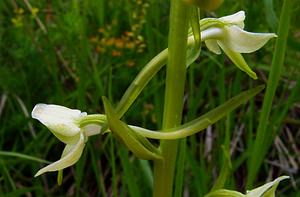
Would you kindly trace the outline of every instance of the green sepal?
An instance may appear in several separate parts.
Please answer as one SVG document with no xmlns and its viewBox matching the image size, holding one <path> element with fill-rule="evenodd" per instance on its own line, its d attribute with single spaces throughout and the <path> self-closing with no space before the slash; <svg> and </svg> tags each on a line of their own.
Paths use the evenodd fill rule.
<svg viewBox="0 0 300 197">
<path fill-rule="evenodd" d="M 157 148 L 146 138 L 140 135 L 135 132 L 128 126 L 126 124 L 119 120 L 117 115 L 113 110 L 111 105 L 106 97 L 102 97 L 104 105 L 105 111 L 107 117 L 108 125 L 111 131 L 120 141 L 126 145 L 129 150 L 133 152 L 136 156 L 142 159 L 150 160 L 154 160 L 161 159 L 161 154 L 158 148 Z"/>
<path fill-rule="evenodd" d="M 219 46 L 222 48 L 225 53 L 229 58 L 239 69 L 248 74 L 251 78 L 256 80 L 257 78 L 257 76 L 255 72 L 250 68 L 245 60 L 241 54 L 232 50 L 220 42 L 219 41 Z"/>
</svg>

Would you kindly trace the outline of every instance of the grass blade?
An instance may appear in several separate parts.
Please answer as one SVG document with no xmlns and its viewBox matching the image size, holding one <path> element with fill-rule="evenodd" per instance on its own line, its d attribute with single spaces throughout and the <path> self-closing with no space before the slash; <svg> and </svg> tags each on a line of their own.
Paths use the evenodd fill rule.
<svg viewBox="0 0 300 197">
<path fill-rule="evenodd" d="M 248 168 L 249 172 L 247 180 L 247 188 L 252 188 L 254 182 L 266 153 L 269 147 L 265 145 L 269 138 L 272 137 L 270 133 L 266 133 L 266 129 L 268 124 L 270 114 L 273 100 L 283 66 L 285 56 L 286 46 L 287 39 L 289 31 L 291 14 L 292 10 L 292 0 L 285 0 L 283 4 L 282 12 L 280 18 L 278 33 L 278 38 L 276 42 L 275 51 L 272 62 L 271 69 L 268 79 L 266 91 L 263 103 L 262 111 L 260 115 L 260 118 L 258 127 L 256 137 L 252 151 L 250 155 L 250 159 Z"/>
</svg>

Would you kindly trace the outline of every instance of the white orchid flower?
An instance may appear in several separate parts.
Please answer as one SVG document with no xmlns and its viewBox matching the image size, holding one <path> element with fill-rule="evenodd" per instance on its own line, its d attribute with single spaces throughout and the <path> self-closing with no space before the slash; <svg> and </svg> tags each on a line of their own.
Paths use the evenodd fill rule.
<svg viewBox="0 0 300 197">
<path fill-rule="evenodd" d="M 250 197 L 275 197 L 275 192 L 279 183 L 283 180 L 289 178 L 289 176 L 282 176 L 280 177 L 279 177 L 273 181 L 265 184 L 259 187 L 249 191 L 248 190 L 246 194 L 243 194 L 239 192 L 231 190 L 223 189 L 216 190 L 204 196 L 207 197 Z"/>
<path fill-rule="evenodd" d="M 273 181 L 265 184 L 259 187 L 249 191 L 247 191 L 246 197 L 275 197 L 275 192 L 279 183 L 283 180 L 287 179 L 290 177 L 288 176 L 282 176 L 280 177 L 279 177 Z"/>
<path fill-rule="evenodd" d="M 46 172 L 54 171 L 58 171 L 70 166 L 76 163 L 79 159 L 82 153 L 85 146 L 88 136 L 99 134 L 101 127 L 98 125 L 86 125 L 81 128 L 80 123 L 88 115 L 84 112 L 79 111 L 81 110 L 72 109 L 62 106 L 49 104 L 37 104 L 34 108 L 32 112 L 32 117 L 38 120 L 43 124 L 61 141 L 66 144 L 60 160 L 57 161 L 41 169 L 36 173 L 35 177 L 40 175 Z"/>
<path fill-rule="evenodd" d="M 275 33 L 254 33 L 243 30 L 244 24 L 245 14 L 243 10 L 232 15 L 227 16 L 216 19 L 203 19 L 209 21 L 219 22 L 218 25 L 213 25 L 201 33 L 201 37 L 205 42 L 206 45 L 209 50 L 217 54 L 221 54 L 220 47 L 225 53 L 233 62 L 238 68 L 245 72 L 254 79 L 257 79 L 256 73 L 252 71 L 245 61 L 241 53 L 251 53 L 259 49 L 264 45 L 272 38 L 277 37 Z"/>
</svg>

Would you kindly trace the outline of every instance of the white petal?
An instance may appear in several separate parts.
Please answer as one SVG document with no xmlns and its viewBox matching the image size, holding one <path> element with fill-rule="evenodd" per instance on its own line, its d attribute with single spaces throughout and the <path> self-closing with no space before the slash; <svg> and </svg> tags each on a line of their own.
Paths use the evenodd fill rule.
<svg viewBox="0 0 300 197">
<path fill-rule="evenodd" d="M 202 31 L 201 34 L 201 41 L 204 41 L 210 39 L 218 39 L 222 38 L 222 37 L 224 34 L 223 28 L 215 27 L 211 27 L 207 29 Z"/>
<path fill-rule="evenodd" d="M 246 62 L 241 54 L 231 50 L 231 49 L 228 48 L 222 43 L 218 41 L 219 46 L 222 48 L 225 53 L 238 68 L 245 72 L 251 77 L 254 79 L 257 79 L 257 76 L 255 72 L 253 72 Z"/>
<path fill-rule="evenodd" d="M 84 138 L 83 134 L 80 134 L 80 137 L 77 143 L 73 145 L 67 144 L 62 154 L 62 158 L 59 160 L 39 170 L 35 175 L 35 177 L 36 177 L 46 172 L 56 171 L 61 170 L 70 166 L 76 163 L 79 159 L 80 158 L 83 151 L 85 145 Z"/>
<path fill-rule="evenodd" d="M 66 144 L 73 144 L 77 143 L 77 142 L 80 137 L 80 132 L 77 134 L 73 136 L 65 136 L 59 133 L 52 130 L 50 130 L 55 136 L 56 137 L 62 142 Z"/>
<path fill-rule="evenodd" d="M 218 19 L 225 23 L 233 25 L 236 25 L 243 29 L 244 27 L 245 13 L 244 11 L 240 11 L 236 13 L 228 16 L 225 16 Z"/>
<path fill-rule="evenodd" d="M 88 124 L 90 125 L 85 125 L 87 126 L 83 127 L 83 129 L 85 136 L 89 137 L 90 136 L 96 135 L 101 133 L 101 128 L 103 128 L 99 125 L 93 124 Z"/>
<path fill-rule="evenodd" d="M 237 26 L 233 25 L 233 26 L 226 27 L 228 26 L 224 26 L 225 34 L 221 40 L 223 43 L 225 45 L 232 50 L 236 52 L 243 53 L 251 53 L 259 49 L 268 42 L 268 40 L 272 38 L 277 37 L 276 34 L 272 33 L 254 33 L 248 32 L 243 30 Z"/>
<path fill-rule="evenodd" d="M 221 51 L 216 41 L 216 40 L 221 38 L 224 33 L 223 29 L 221 28 L 215 27 L 211 27 L 213 28 L 209 28 L 201 32 L 201 40 L 204 41 L 208 49 L 213 52 L 217 54 L 221 54 Z"/>
<path fill-rule="evenodd" d="M 210 40 L 206 40 L 205 43 L 208 49 L 216 54 L 221 54 L 221 51 L 219 46 L 218 45 L 216 40 L 208 39 Z"/>
<path fill-rule="evenodd" d="M 283 176 L 279 177 L 273 181 L 265 184 L 262 186 L 252 190 L 251 191 L 247 191 L 246 197 L 261 197 L 268 196 L 270 197 L 275 196 L 275 190 L 279 183 L 280 181 L 290 178 L 287 176 Z M 270 190 L 273 193 L 269 193 Z M 264 195 L 267 194 L 269 195 Z"/>
<path fill-rule="evenodd" d="M 63 106 L 49 104 L 37 104 L 34 108 L 32 112 L 32 117 L 38 120 L 46 126 L 52 131 L 60 134 L 64 136 L 73 136 L 79 133 L 80 129 L 77 124 L 78 119 L 81 117 L 86 115 L 86 113 L 81 113 L 81 111 L 80 110 L 70 109 Z"/>
</svg>

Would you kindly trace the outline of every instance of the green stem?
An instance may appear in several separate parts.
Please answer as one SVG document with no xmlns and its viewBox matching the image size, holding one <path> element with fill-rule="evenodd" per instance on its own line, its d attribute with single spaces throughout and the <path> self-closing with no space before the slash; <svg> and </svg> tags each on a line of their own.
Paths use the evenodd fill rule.
<svg viewBox="0 0 300 197">
<path fill-rule="evenodd" d="M 184 90 L 186 74 L 186 53 L 188 29 L 188 6 L 181 0 L 171 0 L 170 20 L 169 41 L 169 47 L 166 82 L 165 98 L 163 122 L 163 129 L 171 128 L 180 125 L 182 114 Z M 174 140 L 172 141 L 161 141 L 161 148 L 163 159 L 154 161 L 154 190 L 153 196 L 158 197 L 171 197 L 172 195 L 174 173 L 178 142 Z"/>
<path fill-rule="evenodd" d="M 118 105 L 116 109 L 117 115 L 118 113 L 119 118 L 121 118 L 132 104 L 144 88 L 160 69 L 166 64 L 167 60 L 168 53 L 168 49 L 165 49 L 152 59 L 141 71 L 130 85 L 123 96 Z"/>
<path fill-rule="evenodd" d="M 266 132 L 268 124 L 270 114 L 273 100 L 283 66 L 286 47 L 286 43 L 288 35 L 289 30 L 292 7 L 293 0 L 285 0 L 283 6 L 280 18 L 279 26 L 278 31 L 278 37 L 275 48 L 275 52 L 273 57 L 270 74 L 268 79 L 266 91 L 263 103 L 262 111 L 260 117 L 257 133 L 249 163 L 249 172 L 247 180 L 247 188 L 251 189 L 256 178 L 261 165 L 269 147 L 269 140 L 272 139 L 271 133 Z"/>
<path fill-rule="evenodd" d="M 155 75 L 167 62 L 169 50 L 167 48 L 162 51 L 157 55 L 149 62 L 145 66 L 139 73 L 134 80 L 130 85 L 121 99 L 116 109 L 117 113 L 120 119 L 126 112 L 144 88 Z M 201 42 L 200 44 L 199 41 L 203 42 L 204 41 L 211 38 L 214 38 L 214 35 L 209 32 L 205 30 L 212 26 L 221 26 L 219 21 L 215 19 L 204 19 L 200 21 L 200 31 L 195 27 L 194 33 L 196 40 L 192 34 L 188 38 L 188 44 L 186 60 L 186 65 L 187 67 L 197 59 L 200 53 Z M 196 26 L 194 21 L 193 24 Z"/>
</svg>

